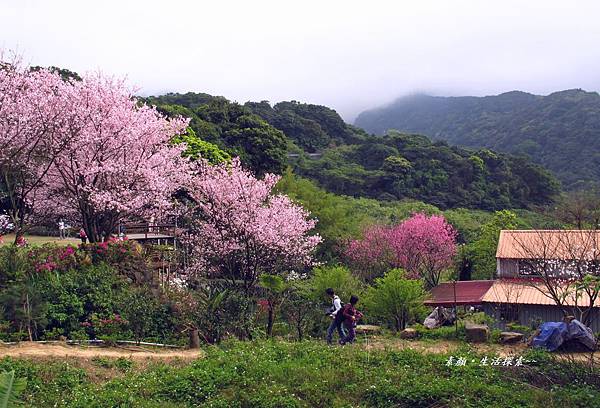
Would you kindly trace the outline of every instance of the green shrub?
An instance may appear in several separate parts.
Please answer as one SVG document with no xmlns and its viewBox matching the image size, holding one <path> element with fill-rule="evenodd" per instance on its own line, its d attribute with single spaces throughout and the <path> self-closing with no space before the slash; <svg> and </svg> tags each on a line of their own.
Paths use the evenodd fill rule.
<svg viewBox="0 0 600 408">
<path fill-rule="evenodd" d="M 314 299 L 331 302 L 325 293 L 326 288 L 333 288 L 336 294 L 341 298 L 343 303 L 348 302 L 351 295 L 361 293 L 363 289 L 360 280 L 353 275 L 345 266 L 338 265 L 336 266 L 324 266 L 315 269 L 310 281 L 310 285 L 312 289 L 312 295 Z"/>
<path fill-rule="evenodd" d="M 501 334 L 502 330 L 498 329 L 492 329 L 490 333 L 489 341 L 493 343 L 500 343 L 501 341 Z"/>
<path fill-rule="evenodd" d="M 469 313 L 463 316 L 462 315 L 462 320 L 469 321 L 476 324 L 485 324 L 490 325 L 494 323 L 494 319 L 483 312 L 478 312 L 474 313 Z"/>
<path fill-rule="evenodd" d="M 433 340 L 465 340 L 465 332 L 464 323 L 459 321 L 458 324 L 458 330 L 455 325 L 449 326 L 443 326 L 433 329 L 429 329 L 425 327 L 421 324 L 416 324 L 412 326 L 417 332 L 418 337 L 422 339 Z"/>
<path fill-rule="evenodd" d="M 84 266 L 61 273 L 46 272 L 37 283 L 48 304 L 47 320 L 48 324 L 45 330 L 50 331 L 57 329 L 63 330 L 63 335 L 73 339 L 72 332 L 80 332 L 85 322 L 90 322 L 93 315 L 103 318 L 108 318 L 120 313 L 119 308 L 120 298 L 129 288 L 126 282 L 116 274 L 115 270 L 106 264 Z M 87 332 L 92 338 L 96 335 L 91 329 Z M 82 337 L 80 333 L 75 337 Z"/>
<path fill-rule="evenodd" d="M 397 331 L 404 329 L 406 325 L 422 315 L 425 309 L 423 303 L 426 294 L 421 280 L 410 279 L 406 279 L 403 270 L 395 269 L 388 272 L 381 278 L 376 278 L 373 286 L 368 287 L 364 299 L 365 308 L 368 310 L 368 314 L 381 319 L 387 323 Z"/>
<path fill-rule="evenodd" d="M 517 324 L 518 323 L 508 323 L 506 326 L 507 330 L 509 330 L 515 332 L 523 333 L 526 337 L 527 336 L 532 333 L 533 329 L 531 327 Z"/>
</svg>

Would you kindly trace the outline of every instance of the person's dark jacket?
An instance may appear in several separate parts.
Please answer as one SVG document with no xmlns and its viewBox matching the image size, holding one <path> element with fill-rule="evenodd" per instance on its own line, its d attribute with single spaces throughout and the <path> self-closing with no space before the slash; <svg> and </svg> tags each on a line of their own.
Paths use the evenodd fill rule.
<svg viewBox="0 0 600 408">
<path fill-rule="evenodd" d="M 354 307 L 351 303 L 347 303 L 343 308 L 342 311 L 341 311 L 344 317 L 344 323 L 345 325 L 350 327 L 356 324 L 356 322 L 364 315 Z"/>
</svg>

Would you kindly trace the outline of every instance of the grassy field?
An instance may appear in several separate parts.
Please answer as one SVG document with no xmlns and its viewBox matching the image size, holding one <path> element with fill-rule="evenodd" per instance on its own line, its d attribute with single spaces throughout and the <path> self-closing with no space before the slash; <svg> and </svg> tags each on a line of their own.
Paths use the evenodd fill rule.
<svg viewBox="0 0 600 408">
<path fill-rule="evenodd" d="M 41 245 L 49 243 L 60 245 L 75 245 L 79 244 L 82 240 L 75 238 L 67 238 L 62 240 L 58 237 L 44 236 L 29 235 L 25 235 L 25 238 L 29 244 L 36 245 Z M 14 234 L 8 234 L 3 237 L 3 243 L 0 243 L 0 246 L 4 245 L 8 245 L 13 243 L 15 238 Z"/>
<path fill-rule="evenodd" d="M 23 398 L 27 406 L 36 407 L 210 407 L 462 407 L 600 407 L 600 375 L 573 361 L 557 360 L 545 353 L 522 350 L 526 362 L 522 367 L 481 365 L 481 358 L 488 357 L 491 362 L 495 354 L 486 354 L 463 343 L 449 351 L 432 352 L 399 347 L 395 339 L 378 342 L 377 347 L 366 347 L 364 343 L 342 347 L 328 347 L 318 340 L 298 343 L 281 341 L 227 342 L 218 347 L 205 347 L 201 358 L 191 360 L 179 359 L 158 362 L 154 359 L 112 358 L 97 356 L 92 358 L 52 357 L 0 358 L 0 370 L 15 370 L 19 376 L 28 378 L 28 385 Z M 447 365 L 450 356 L 466 358 L 465 366 Z M 428 341 L 428 347 L 436 344 Z"/>
</svg>

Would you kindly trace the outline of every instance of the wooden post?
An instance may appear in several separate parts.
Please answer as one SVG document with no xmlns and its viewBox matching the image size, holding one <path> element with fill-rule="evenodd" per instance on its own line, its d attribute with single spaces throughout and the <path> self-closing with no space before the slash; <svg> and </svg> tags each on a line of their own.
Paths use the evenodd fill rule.
<svg viewBox="0 0 600 408">
<path fill-rule="evenodd" d="M 196 349 L 200 348 L 199 330 L 195 328 L 194 329 L 190 329 L 189 334 L 189 348 L 192 349 Z"/>
<path fill-rule="evenodd" d="M 456 279 L 454 279 L 453 282 L 454 301 L 454 305 L 455 323 L 455 332 L 458 339 L 458 327 L 457 308 L 456 289 Z"/>
</svg>

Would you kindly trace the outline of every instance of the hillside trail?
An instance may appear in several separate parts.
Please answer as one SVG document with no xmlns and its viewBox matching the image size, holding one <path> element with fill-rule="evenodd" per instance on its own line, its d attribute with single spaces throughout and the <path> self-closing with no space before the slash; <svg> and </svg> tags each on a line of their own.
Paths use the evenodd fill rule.
<svg viewBox="0 0 600 408">
<path fill-rule="evenodd" d="M 453 356 L 462 356 L 465 352 L 465 345 L 469 351 L 479 355 L 491 357 L 496 356 L 503 358 L 523 356 L 530 348 L 526 343 L 508 344 L 480 343 L 467 343 L 458 341 L 444 340 L 416 340 L 392 339 L 376 336 L 370 336 L 366 340 L 363 335 L 361 342 L 361 346 L 367 351 L 376 350 L 396 350 L 411 349 L 419 352 L 439 354 L 450 354 L 457 353 Z M 566 361 L 575 361 L 589 364 L 591 359 L 593 366 L 600 366 L 600 353 L 596 352 L 593 356 L 590 352 L 581 352 L 561 351 L 552 353 L 555 358 Z"/>
<path fill-rule="evenodd" d="M 153 360 L 157 361 L 176 360 L 190 361 L 205 356 L 204 352 L 200 349 L 169 349 L 134 346 L 105 347 L 74 345 L 68 345 L 62 342 L 48 343 L 24 342 L 8 345 L 0 342 L 0 357 L 43 359 L 71 358 L 87 360 L 100 357 L 109 358 L 124 358 L 136 360 Z M 360 347 L 367 351 L 393 351 L 409 349 L 424 353 L 447 354 L 464 354 L 467 343 L 447 340 L 408 340 L 371 335 L 366 338 L 362 335 L 355 346 Z M 505 357 L 517 357 L 523 355 L 529 347 L 524 343 L 505 345 L 485 343 L 468 344 L 468 348 L 471 352 L 481 355 Z M 582 362 L 589 361 L 591 353 L 577 353 L 563 352 L 561 353 L 552 353 L 557 357 L 563 359 L 571 359 Z M 600 364 L 600 357 L 595 357 L 595 364 Z"/>
<path fill-rule="evenodd" d="M 134 346 L 112 347 L 83 346 L 79 345 L 69 345 L 60 342 L 52 343 L 21 342 L 14 345 L 0 344 L 0 358 L 4 357 L 27 358 L 45 358 L 50 357 L 57 358 L 68 357 L 88 359 L 97 357 L 114 358 L 143 359 L 154 359 L 159 360 L 178 359 L 189 360 L 196 359 L 204 355 L 200 349 L 191 350 L 183 349 L 162 349 Z"/>
</svg>

